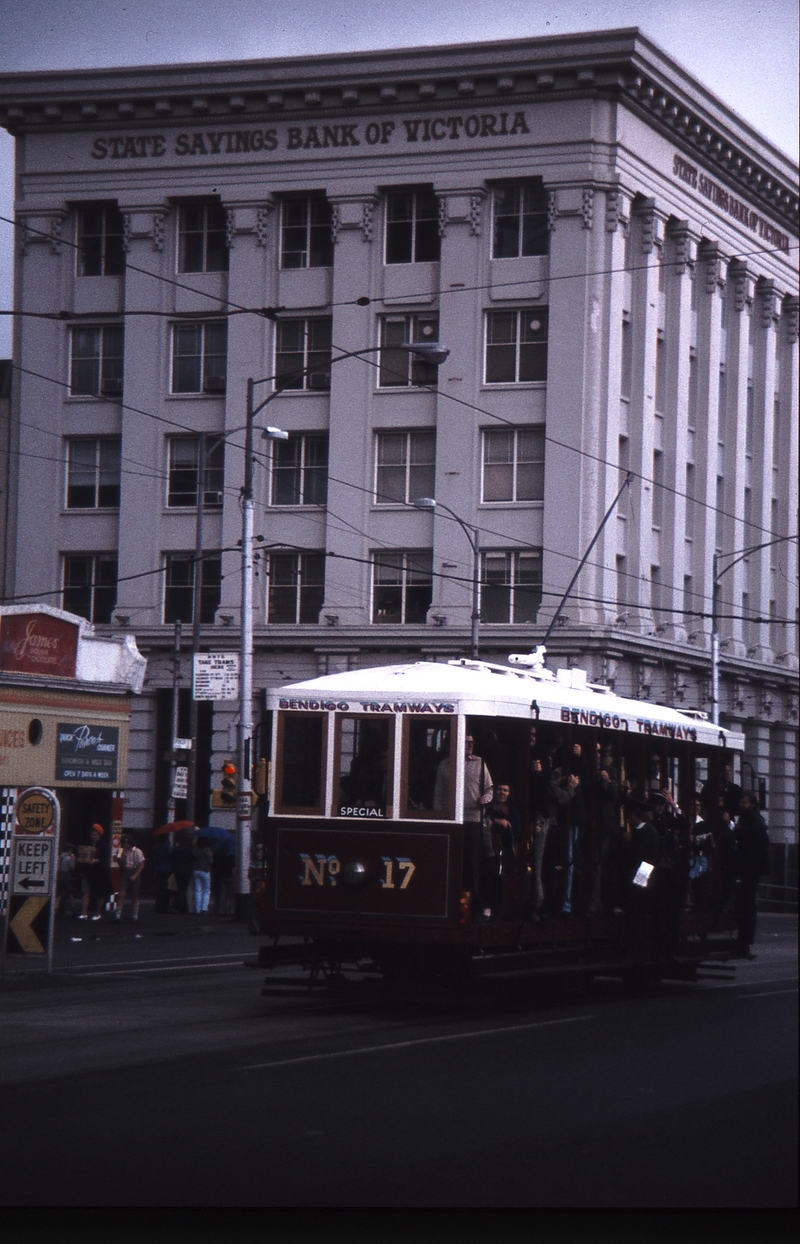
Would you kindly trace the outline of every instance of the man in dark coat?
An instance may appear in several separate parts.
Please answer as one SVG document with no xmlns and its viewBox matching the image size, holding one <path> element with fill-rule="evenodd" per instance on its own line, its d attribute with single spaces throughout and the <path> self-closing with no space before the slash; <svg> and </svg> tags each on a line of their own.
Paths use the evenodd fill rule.
<svg viewBox="0 0 800 1244">
<path fill-rule="evenodd" d="M 745 791 L 740 798 L 740 813 L 734 833 L 733 871 L 737 879 L 735 902 L 735 912 L 737 923 L 737 957 L 751 959 L 755 957 L 750 949 L 755 937 L 757 907 L 756 902 L 757 887 L 760 877 L 769 871 L 769 840 L 766 824 L 758 809 L 756 798 L 751 792 Z"/>
</svg>

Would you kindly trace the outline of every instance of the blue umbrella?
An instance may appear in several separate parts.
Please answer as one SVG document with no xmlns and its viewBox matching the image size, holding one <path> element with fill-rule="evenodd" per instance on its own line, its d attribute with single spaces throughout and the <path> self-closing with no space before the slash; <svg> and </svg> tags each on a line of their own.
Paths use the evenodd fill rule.
<svg viewBox="0 0 800 1244">
<path fill-rule="evenodd" d="M 199 836 L 206 838 L 212 842 L 212 847 L 218 854 L 225 855 L 235 855 L 235 839 L 233 834 L 229 831 L 220 827 L 210 826 L 199 830 Z"/>
</svg>

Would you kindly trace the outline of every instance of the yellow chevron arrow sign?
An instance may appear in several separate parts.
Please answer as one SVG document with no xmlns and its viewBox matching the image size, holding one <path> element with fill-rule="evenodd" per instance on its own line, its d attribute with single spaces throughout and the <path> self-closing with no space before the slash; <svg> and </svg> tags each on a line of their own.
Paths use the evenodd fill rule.
<svg viewBox="0 0 800 1244">
<path fill-rule="evenodd" d="M 28 954 L 46 954 L 46 947 L 32 927 L 33 922 L 50 901 L 49 896 L 29 896 L 22 904 L 9 924 L 9 931 L 12 932 L 22 952 Z"/>
</svg>

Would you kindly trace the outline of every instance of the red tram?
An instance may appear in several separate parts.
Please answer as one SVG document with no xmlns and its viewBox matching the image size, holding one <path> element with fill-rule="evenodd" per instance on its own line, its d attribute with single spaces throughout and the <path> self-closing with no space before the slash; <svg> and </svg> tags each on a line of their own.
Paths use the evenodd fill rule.
<svg viewBox="0 0 800 1244">
<path fill-rule="evenodd" d="M 327 971 L 348 963 L 370 961 L 388 977 L 413 967 L 449 973 L 499 955 L 504 962 L 521 956 L 527 964 L 565 962 L 584 967 L 626 958 L 625 885 L 625 809 L 628 794 L 646 799 L 657 790 L 683 810 L 686 820 L 675 865 L 680 906 L 679 943 L 685 962 L 696 965 L 708 934 L 726 928 L 723 817 L 717 796 L 730 753 L 743 748 L 743 737 L 711 724 L 704 715 L 620 698 L 578 669 L 547 671 L 542 652 L 511 658 L 507 667 L 467 659 L 377 667 L 311 679 L 267 693 L 272 719 L 270 781 L 261 878 L 253 884 L 258 931 L 274 939 L 260 954 L 263 963 L 298 962 Z M 515 832 L 500 839 L 484 824 L 470 826 L 468 739 L 480 762 L 481 804 L 500 785 Z M 568 797 L 549 815 L 549 849 L 539 850 L 544 817 L 535 805 L 540 756 L 545 758 L 551 785 L 581 787 L 583 824 L 576 828 Z M 690 827 L 701 788 L 708 833 L 704 872 L 692 880 L 698 851 Z M 480 835 L 481 880 L 469 866 L 476 831 Z M 617 789 L 605 804 L 610 770 Z"/>
</svg>

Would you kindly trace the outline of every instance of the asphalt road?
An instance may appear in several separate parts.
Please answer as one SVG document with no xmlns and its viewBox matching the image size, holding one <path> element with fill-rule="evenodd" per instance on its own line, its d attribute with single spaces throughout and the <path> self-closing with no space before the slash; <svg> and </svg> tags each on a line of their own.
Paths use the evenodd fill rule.
<svg viewBox="0 0 800 1244">
<path fill-rule="evenodd" d="M 7 1205 L 687 1207 L 793 1207 L 797 1198 L 796 1100 L 797 920 L 781 916 L 763 916 L 756 962 L 739 964 L 736 981 L 663 986 L 638 998 L 626 998 L 614 982 L 601 982 L 581 993 L 554 996 L 532 990 L 529 984 L 482 985 L 467 994 L 400 997 L 356 989 L 352 996 L 260 997 L 263 972 L 241 967 L 259 944 L 233 926 L 180 938 L 131 942 L 129 933 L 65 951 L 55 981 L 39 988 L 8 987 L 0 992 L 0 1202 Z"/>
</svg>

